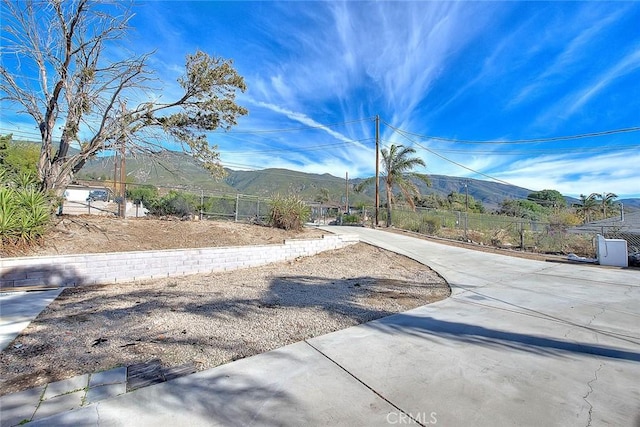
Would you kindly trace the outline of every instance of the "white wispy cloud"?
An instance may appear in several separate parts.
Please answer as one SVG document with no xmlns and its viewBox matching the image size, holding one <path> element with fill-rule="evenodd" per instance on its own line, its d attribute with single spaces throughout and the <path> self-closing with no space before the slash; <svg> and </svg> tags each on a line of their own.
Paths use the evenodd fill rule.
<svg viewBox="0 0 640 427">
<path fill-rule="evenodd" d="M 370 119 L 339 126 L 326 126 L 379 115 L 394 126 L 417 134 L 466 139 L 526 139 L 532 137 L 566 135 L 635 125 L 639 105 L 640 47 L 636 25 L 640 10 L 635 2 L 409 2 L 367 1 L 293 2 L 168 2 L 136 4 L 137 17 L 131 22 L 137 30 L 125 42 L 127 51 L 114 49 L 112 58 L 119 58 L 130 52 L 156 52 L 148 64 L 159 73 L 150 90 L 131 97 L 131 104 L 147 96 L 164 102 L 182 96 L 176 80 L 184 71 L 184 56 L 199 49 L 234 60 L 235 67 L 245 78 L 249 90 L 236 99 L 250 111 L 230 133 L 213 132 L 209 141 L 219 145 L 223 162 L 255 168 L 277 167 L 343 176 L 371 176 L 375 170 L 373 141 L 374 127 Z M 484 178 L 468 168 L 532 189 L 553 188 L 569 194 L 599 191 L 639 194 L 636 152 L 590 151 L 583 155 L 561 154 L 542 156 L 535 153 L 512 155 L 451 151 L 461 147 L 443 142 L 427 146 L 469 169 L 463 168 L 423 150 L 417 150 L 427 163 L 427 173 Z M 382 145 L 412 143 L 383 125 Z M 5 103 L 0 126 L 29 127 L 14 115 L 5 114 Z M 245 131 L 308 128 L 303 132 L 249 133 Z M 584 147 L 596 148 L 590 141 Z M 497 146 L 485 151 L 503 149 Z"/>
<path fill-rule="evenodd" d="M 580 109 L 594 97 L 614 81 L 632 71 L 640 69 L 640 44 L 633 47 L 629 53 L 623 57 L 611 67 L 596 77 L 592 83 L 571 97 L 567 103 L 569 107 L 566 114 L 570 115 Z"/>
<path fill-rule="evenodd" d="M 553 59 L 546 65 L 541 68 L 538 75 L 519 90 L 509 103 L 509 107 L 533 100 L 546 93 L 551 87 L 555 87 L 562 83 L 566 83 L 566 79 L 573 75 L 575 71 L 571 72 L 572 67 L 584 62 L 586 56 L 593 54 L 588 45 L 597 40 L 601 33 L 617 23 L 620 18 L 625 14 L 628 8 L 623 6 L 606 15 L 593 12 L 594 4 L 587 4 L 576 13 L 570 17 L 568 23 L 565 17 L 562 22 L 557 22 L 554 26 L 555 31 L 547 37 L 545 43 L 540 43 L 550 50 L 550 46 L 558 46 L 558 53 L 552 52 Z"/>
<path fill-rule="evenodd" d="M 589 79 L 585 84 L 578 86 L 574 85 L 571 92 L 565 96 L 559 98 L 559 100 L 544 110 L 541 114 L 537 116 L 533 122 L 533 126 L 539 128 L 544 127 L 554 129 L 577 113 L 586 109 L 591 102 L 597 100 L 598 96 L 602 94 L 605 89 L 621 78 L 640 69 L 640 44 L 634 46 L 623 56 L 619 58 L 617 62 Z M 594 108 L 600 109 L 608 108 L 607 103 Z"/>
<path fill-rule="evenodd" d="M 280 106 L 260 101 L 252 100 L 254 105 L 265 108 L 277 113 L 281 114 L 294 121 L 298 122 L 307 126 L 316 128 L 325 132 L 334 138 L 344 142 L 353 142 L 353 139 L 333 130 L 325 125 L 317 121 L 303 113 L 289 110 Z M 367 148 L 355 141 L 354 144 L 358 145 L 362 148 Z"/>
<path fill-rule="evenodd" d="M 592 192 L 617 192 L 621 195 L 631 195 L 638 194 L 638 180 L 637 165 L 640 161 L 640 153 L 636 150 L 629 150 L 612 153 L 581 157 L 567 155 L 561 156 L 542 156 L 519 160 L 513 163 L 510 168 L 496 174 L 499 178 L 511 183 L 536 190 L 547 189 L 555 189 L 566 195 L 590 194 Z"/>
<path fill-rule="evenodd" d="M 403 8 L 391 3 L 330 2 L 313 5 L 312 10 L 319 18 L 304 16 L 300 19 L 311 23 L 294 31 L 288 28 L 289 22 L 274 21 L 272 27 L 278 26 L 288 39 L 278 41 L 293 50 L 274 62 L 267 59 L 267 64 L 253 80 L 252 96 L 269 103 L 305 113 L 311 117 L 319 117 L 317 104 L 329 101 L 343 109 L 338 112 L 351 117 L 361 114 L 387 113 L 387 118 L 400 126 L 410 127 L 411 122 L 420 120 L 414 112 L 429 94 L 431 88 L 447 67 L 449 62 L 481 29 L 485 19 L 470 6 L 456 3 L 403 3 Z M 384 111 L 375 111 L 376 106 L 384 105 Z"/>
<path fill-rule="evenodd" d="M 448 60 L 477 32 L 477 24 L 460 25 L 464 22 L 475 22 L 468 20 L 471 10 L 463 5 L 456 3 L 407 3 L 400 9 L 395 4 L 381 2 L 373 5 L 371 10 L 344 6 L 335 7 L 333 11 L 338 34 L 347 34 L 341 38 L 338 47 L 342 57 L 354 58 L 353 64 L 361 64 L 358 71 L 363 72 L 372 84 L 370 88 L 386 105 L 386 110 L 392 115 L 388 118 L 400 126 L 408 126 L 410 121 L 415 120 L 415 109 L 428 96 L 432 86 L 446 68 Z M 344 19 L 348 14 L 352 19 Z"/>
</svg>

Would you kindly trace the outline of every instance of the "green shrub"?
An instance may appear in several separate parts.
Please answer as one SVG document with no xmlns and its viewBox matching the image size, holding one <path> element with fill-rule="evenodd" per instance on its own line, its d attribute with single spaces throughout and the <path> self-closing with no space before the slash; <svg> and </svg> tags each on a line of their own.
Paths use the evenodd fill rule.
<svg viewBox="0 0 640 427">
<path fill-rule="evenodd" d="M 28 174 L 20 174 L 12 179 L 6 179 L 8 174 L 3 173 L 2 177 L 5 184 L 0 189 L 0 241 L 3 245 L 27 245 L 35 243 L 40 240 L 45 233 L 51 214 L 51 203 L 47 196 L 36 188 L 34 179 Z"/>
<path fill-rule="evenodd" d="M 420 233 L 420 225 L 419 221 L 415 220 L 410 220 L 412 221 L 405 221 L 403 225 L 399 228 L 417 233 Z"/>
<path fill-rule="evenodd" d="M 395 212 L 394 225 L 398 228 L 426 235 L 436 235 L 441 227 L 442 219 L 434 216 L 426 216 L 418 212 L 399 210 Z"/>
<path fill-rule="evenodd" d="M 283 197 L 278 195 L 272 200 L 269 215 L 269 224 L 274 227 L 286 230 L 301 230 L 305 222 L 309 220 L 311 212 L 310 207 L 303 201 L 296 196 L 292 195 Z"/>
<path fill-rule="evenodd" d="M 132 199 L 136 203 L 142 203 L 146 206 L 150 206 L 157 202 L 158 198 L 158 192 L 157 188 L 151 185 L 142 185 L 131 188 L 128 188 L 126 192 L 127 199 Z"/>
<path fill-rule="evenodd" d="M 183 217 L 196 213 L 199 209 L 199 201 L 195 195 L 187 193 L 171 190 L 167 195 L 155 200 L 147 207 L 149 210 L 150 214 L 159 216 L 172 215 Z"/>
<path fill-rule="evenodd" d="M 433 235 L 437 234 L 437 233 L 440 228 L 441 221 L 437 218 L 431 217 L 422 217 L 420 221 L 418 232 L 422 234 Z"/>
<path fill-rule="evenodd" d="M 341 223 L 346 225 L 353 224 L 357 224 L 361 223 L 360 217 L 358 215 L 350 214 L 343 214 L 345 215 L 341 215 Z"/>
</svg>

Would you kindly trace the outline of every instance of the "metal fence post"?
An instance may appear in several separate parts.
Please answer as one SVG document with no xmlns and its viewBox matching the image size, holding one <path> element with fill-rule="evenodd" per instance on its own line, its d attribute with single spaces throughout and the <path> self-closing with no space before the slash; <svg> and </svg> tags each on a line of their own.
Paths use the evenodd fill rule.
<svg viewBox="0 0 640 427">
<path fill-rule="evenodd" d="M 204 200 L 204 192 L 205 191 L 201 190 L 201 198 L 200 211 L 200 215 L 199 216 L 201 221 L 203 218 Z"/>
<path fill-rule="evenodd" d="M 465 240 L 468 240 L 468 214 L 469 213 L 465 212 L 465 217 L 464 232 Z"/>
<path fill-rule="evenodd" d="M 239 194 L 236 195 L 235 213 L 235 222 L 239 221 L 238 220 L 239 204 Z"/>
</svg>

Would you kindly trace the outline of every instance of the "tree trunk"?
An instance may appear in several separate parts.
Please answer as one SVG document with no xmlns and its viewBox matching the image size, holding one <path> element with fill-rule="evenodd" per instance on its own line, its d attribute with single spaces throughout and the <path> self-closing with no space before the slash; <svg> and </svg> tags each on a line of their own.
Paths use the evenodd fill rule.
<svg viewBox="0 0 640 427">
<path fill-rule="evenodd" d="M 65 161 L 59 158 L 58 160 L 45 166 L 43 173 L 41 186 L 44 191 L 53 193 L 56 197 L 62 197 L 67 187 L 73 180 L 73 173 L 68 173 L 64 171 L 70 167 L 69 161 Z"/>
<path fill-rule="evenodd" d="M 387 186 L 386 192 L 387 194 L 387 213 L 386 226 L 387 228 L 391 227 L 392 223 L 392 218 L 391 197 L 391 189 Z"/>
</svg>

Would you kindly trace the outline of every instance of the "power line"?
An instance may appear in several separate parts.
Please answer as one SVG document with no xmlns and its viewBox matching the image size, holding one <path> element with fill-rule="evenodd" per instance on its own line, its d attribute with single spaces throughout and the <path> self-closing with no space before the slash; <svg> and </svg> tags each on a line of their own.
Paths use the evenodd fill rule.
<svg viewBox="0 0 640 427">
<path fill-rule="evenodd" d="M 32 138 L 36 138 L 40 139 L 41 137 L 40 133 L 35 132 L 31 132 L 20 130 L 11 130 L 6 128 L 0 127 L 0 132 L 5 132 L 11 134 L 16 134 L 21 137 L 24 137 L 20 135 L 24 135 Z"/>
<path fill-rule="evenodd" d="M 476 150 L 444 149 L 436 151 L 426 147 L 408 136 L 430 140 L 466 144 L 515 144 L 538 143 L 573 140 L 640 131 L 640 127 L 632 127 L 594 132 L 575 135 L 515 140 L 467 140 L 425 135 L 407 131 L 396 127 L 383 120 L 383 123 L 413 144 L 446 161 L 464 169 L 498 182 L 510 185 L 514 185 L 507 182 L 471 168 L 446 157 L 442 153 L 506 155 L 539 154 L 553 154 L 576 151 L 585 152 L 600 152 L 639 148 L 639 144 L 627 145 L 605 145 L 597 147 L 561 148 L 556 147 L 552 150 L 544 149 L 521 151 L 513 151 L 505 150 L 495 151 L 478 149 Z M 243 131 L 217 132 L 211 132 L 211 134 L 220 135 L 224 134 L 245 143 L 252 142 L 243 139 L 239 139 L 231 135 L 242 134 L 256 134 L 279 133 L 298 131 L 322 129 L 329 129 L 336 126 L 345 125 L 367 121 L 373 121 L 374 117 L 369 117 L 324 125 L 279 129 L 258 129 Z M 327 148 L 343 146 L 371 141 L 372 137 L 355 140 L 348 140 L 340 142 L 315 145 L 304 148 L 295 147 L 296 153 L 301 153 L 327 149 Z M 263 150 L 225 151 L 221 154 L 232 156 L 246 156 L 291 151 L 291 148 L 268 148 Z M 39 139 L 40 135 L 34 132 L 19 130 L 10 131 L 9 129 L 0 127 L 0 131 L 15 133 L 20 139 L 22 134 Z M 242 167 L 248 167 L 254 170 L 261 170 L 257 166 L 238 165 Z M 331 150 L 327 150 L 328 154 L 336 154 Z"/>
<path fill-rule="evenodd" d="M 402 130 L 405 134 L 425 139 L 448 142 L 471 144 L 515 144 L 538 143 L 572 140 L 590 138 L 615 134 L 636 132 L 640 131 L 640 127 L 629 127 L 620 129 L 608 130 L 596 132 L 565 136 L 560 136 L 544 138 L 539 138 L 516 140 L 468 140 L 442 137 L 425 135 Z M 394 129 L 397 129 L 384 120 L 383 122 L 388 126 Z"/>
<path fill-rule="evenodd" d="M 479 171 L 473 169 L 445 157 L 431 149 L 430 149 L 415 141 L 410 138 L 401 130 L 392 126 L 385 122 L 391 129 L 395 130 L 398 134 L 406 139 L 412 143 L 418 146 L 436 156 L 444 160 L 462 168 L 472 172 L 490 179 L 497 182 L 508 185 L 515 185 L 494 177 Z"/>
<path fill-rule="evenodd" d="M 601 152 L 616 151 L 640 148 L 640 145 L 623 145 L 617 144 L 615 145 L 611 145 L 591 147 L 558 148 L 520 151 L 506 150 L 497 151 L 487 150 L 450 149 L 439 149 L 439 152 L 445 153 L 478 154 L 501 155 L 520 155 L 543 154 L 552 154 L 581 152 Z"/>
<path fill-rule="evenodd" d="M 291 132 L 295 131 L 315 129 L 325 129 L 341 125 L 346 125 L 366 121 L 373 121 L 373 117 L 368 118 L 364 118 L 341 122 L 323 125 L 313 126 L 307 126 L 294 128 L 272 129 L 262 129 L 238 131 L 217 131 L 212 133 L 225 134 L 252 134 L 275 133 Z"/>
<path fill-rule="evenodd" d="M 304 148 L 295 148 L 296 152 L 303 152 L 312 151 L 323 150 L 329 147 L 347 146 L 352 143 L 356 143 L 365 142 L 373 140 L 373 138 L 364 138 L 364 139 L 324 144 L 306 147 Z M 275 149 L 257 150 L 233 151 L 224 151 L 223 155 L 224 154 L 235 155 L 251 155 L 263 153 L 284 152 L 290 152 L 292 148 L 273 148 Z"/>
</svg>

